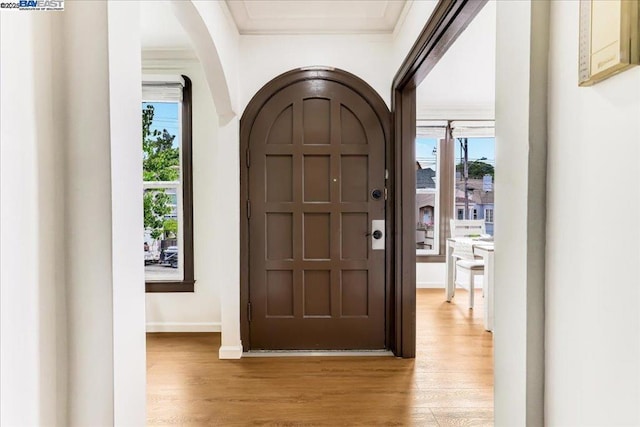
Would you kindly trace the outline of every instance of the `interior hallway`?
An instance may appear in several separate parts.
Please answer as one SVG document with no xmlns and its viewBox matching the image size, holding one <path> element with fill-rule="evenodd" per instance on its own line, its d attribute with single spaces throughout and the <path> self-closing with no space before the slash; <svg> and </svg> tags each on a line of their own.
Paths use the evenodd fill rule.
<svg viewBox="0 0 640 427">
<path fill-rule="evenodd" d="M 147 334 L 148 425 L 216 426 L 273 425 L 298 426 L 302 425 L 353 426 L 389 425 L 408 426 L 493 426 L 493 360 L 492 335 L 482 329 L 482 291 L 476 291 L 476 306 L 471 316 L 466 308 L 468 293 L 460 289 L 451 305 L 445 302 L 443 289 L 419 289 L 417 301 L 417 356 L 415 360 L 384 357 L 318 357 L 246 358 L 239 360 L 218 360 L 220 334 Z"/>
</svg>

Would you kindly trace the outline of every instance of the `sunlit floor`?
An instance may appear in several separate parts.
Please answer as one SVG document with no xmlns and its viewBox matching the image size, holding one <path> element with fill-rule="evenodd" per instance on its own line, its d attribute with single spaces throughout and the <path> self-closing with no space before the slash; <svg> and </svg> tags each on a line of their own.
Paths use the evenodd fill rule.
<svg viewBox="0 0 640 427">
<path fill-rule="evenodd" d="M 461 289 L 451 304 L 445 302 L 443 290 L 419 290 L 417 301 L 417 359 L 404 359 L 388 357 L 316 357 L 246 358 L 239 360 L 217 360 L 220 334 L 149 334 L 147 339 L 148 389 L 148 425 L 215 426 L 277 425 L 282 426 L 361 426 L 384 425 L 409 426 L 493 426 L 493 360 L 492 335 L 482 329 L 482 291 L 476 293 L 476 308 L 470 312 L 466 307 L 468 294 Z"/>
</svg>

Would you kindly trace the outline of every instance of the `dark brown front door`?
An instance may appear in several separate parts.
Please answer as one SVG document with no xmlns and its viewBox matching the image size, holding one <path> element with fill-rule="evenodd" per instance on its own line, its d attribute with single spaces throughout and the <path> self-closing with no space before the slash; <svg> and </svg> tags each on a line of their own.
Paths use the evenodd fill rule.
<svg viewBox="0 0 640 427">
<path fill-rule="evenodd" d="M 250 320 L 250 349 L 385 349 L 385 250 L 373 250 L 372 220 L 385 220 L 385 135 L 378 115 L 362 96 L 354 90 L 336 81 L 313 79 L 295 82 L 281 89 L 266 101 L 255 116 L 248 141 L 248 248 Z"/>
</svg>

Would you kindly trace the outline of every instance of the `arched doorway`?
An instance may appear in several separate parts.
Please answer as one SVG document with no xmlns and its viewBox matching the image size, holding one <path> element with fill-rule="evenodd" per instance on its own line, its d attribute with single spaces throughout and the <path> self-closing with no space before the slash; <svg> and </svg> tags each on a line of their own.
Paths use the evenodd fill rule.
<svg viewBox="0 0 640 427">
<path fill-rule="evenodd" d="M 356 76 L 342 70 L 315 68 L 290 71 L 276 78 L 264 86 L 250 102 L 242 118 L 240 134 L 242 163 L 241 174 L 241 296 L 242 340 L 248 350 L 310 350 L 385 349 L 391 347 L 389 268 L 385 254 L 391 242 L 384 226 L 390 215 L 386 187 L 387 152 L 390 136 L 390 114 L 384 102 L 372 88 Z"/>
</svg>

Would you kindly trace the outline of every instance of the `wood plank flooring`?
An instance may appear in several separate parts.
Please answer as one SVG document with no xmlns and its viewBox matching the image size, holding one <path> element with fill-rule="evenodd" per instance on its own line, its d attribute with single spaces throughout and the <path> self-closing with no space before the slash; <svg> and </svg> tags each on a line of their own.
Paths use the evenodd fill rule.
<svg viewBox="0 0 640 427">
<path fill-rule="evenodd" d="M 239 360 L 217 360 L 220 334 L 147 334 L 148 426 L 400 426 L 493 426 L 493 360 L 492 335 L 482 329 L 482 292 L 476 292 L 476 308 L 470 312 L 466 307 L 468 294 L 460 289 L 451 305 L 445 302 L 443 290 L 417 290 L 417 358 L 412 360 L 387 357 L 314 357 L 246 358 Z"/>
</svg>

